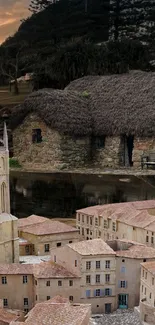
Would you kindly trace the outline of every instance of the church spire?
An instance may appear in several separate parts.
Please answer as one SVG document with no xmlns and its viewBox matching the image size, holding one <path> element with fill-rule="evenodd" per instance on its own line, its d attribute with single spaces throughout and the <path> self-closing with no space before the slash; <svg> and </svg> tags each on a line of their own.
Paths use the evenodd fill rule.
<svg viewBox="0 0 155 325">
<path fill-rule="evenodd" d="M 7 127 L 5 122 L 4 122 L 3 137 L 3 142 L 5 150 L 8 151 L 8 140 Z"/>
</svg>

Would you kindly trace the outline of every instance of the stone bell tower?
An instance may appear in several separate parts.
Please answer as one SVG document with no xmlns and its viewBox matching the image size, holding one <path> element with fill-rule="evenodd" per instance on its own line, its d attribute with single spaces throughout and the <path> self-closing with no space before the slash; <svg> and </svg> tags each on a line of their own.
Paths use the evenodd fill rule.
<svg viewBox="0 0 155 325">
<path fill-rule="evenodd" d="M 19 261 L 19 252 L 18 229 L 18 219 L 10 214 L 10 201 L 9 178 L 9 157 L 8 142 L 8 138 L 6 125 L 4 122 L 3 137 L 0 141 L 0 263 L 13 263 Z"/>
</svg>

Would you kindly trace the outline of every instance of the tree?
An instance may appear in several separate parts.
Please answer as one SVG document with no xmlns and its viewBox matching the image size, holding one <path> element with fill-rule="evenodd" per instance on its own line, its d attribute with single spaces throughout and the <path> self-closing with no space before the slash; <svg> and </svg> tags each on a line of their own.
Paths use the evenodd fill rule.
<svg viewBox="0 0 155 325">
<path fill-rule="evenodd" d="M 58 0 L 31 0 L 30 7 L 29 5 L 29 10 L 34 13 L 37 13 L 42 10 L 46 8 L 51 4 L 53 4 Z"/>
</svg>

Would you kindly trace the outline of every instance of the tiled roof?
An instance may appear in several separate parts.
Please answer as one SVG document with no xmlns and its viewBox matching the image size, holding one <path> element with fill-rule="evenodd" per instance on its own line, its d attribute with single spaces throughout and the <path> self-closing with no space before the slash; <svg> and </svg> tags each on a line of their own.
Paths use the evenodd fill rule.
<svg viewBox="0 0 155 325">
<path fill-rule="evenodd" d="M 144 228 L 148 226 L 148 225 L 154 221 L 155 221 L 155 216 L 151 215 L 145 210 L 140 212 L 139 213 L 130 219 L 131 218 L 126 218 L 126 219 L 124 218 L 123 222 L 128 225 L 134 226 L 137 227 Z M 121 221 L 123 220 L 121 219 L 120 219 Z"/>
<path fill-rule="evenodd" d="M 49 302 L 44 303 L 40 303 L 38 304 L 28 313 L 26 322 L 24 323 L 27 325 L 75 325 L 79 325 L 83 324 L 86 317 L 90 315 L 90 305 L 84 304 L 83 305 L 79 304 L 74 305 L 66 303 L 54 303 L 49 300 Z M 88 325 L 88 322 L 84 324 Z"/>
<path fill-rule="evenodd" d="M 47 221 L 42 223 L 29 226 L 25 227 L 22 227 L 22 231 L 28 233 L 30 233 L 36 235 L 46 235 L 62 233 L 77 232 L 79 231 L 75 228 L 69 225 L 67 225 L 63 223 L 58 221 L 49 220 Z"/>
<path fill-rule="evenodd" d="M 3 308 L 0 308 L 0 323 L 3 322 L 6 324 L 7 322 L 8 324 L 12 321 L 14 321 L 18 319 L 20 317 L 18 316 L 17 315 L 17 314 L 9 312 L 9 311 Z"/>
<path fill-rule="evenodd" d="M 33 266 L 30 264 L 10 263 L 12 264 L 1 264 L 0 262 L 0 275 L 6 275 L 19 274 L 24 275 L 33 274 Z"/>
<path fill-rule="evenodd" d="M 101 239 L 92 239 L 94 240 L 90 240 L 82 241 L 66 245 L 68 246 L 75 251 L 81 255 L 87 255 L 85 256 L 92 255 L 115 255 L 115 253 L 112 248 Z"/>
<path fill-rule="evenodd" d="M 155 276 L 155 261 L 148 261 L 150 262 L 141 263 L 142 266 L 151 273 Z"/>
<path fill-rule="evenodd" d="M 19 229 L 21 227 L 23 227 L 36 224 L 44 222 L 49 220 L 49 219 L 44 217 L 35 215 L 31 215 L 31 216 L 24 218 L 22 218 L 18 219 L 18 225 Z"/>
<path fill-rule="evenodd" d="M 154 258 L 155 260 L 155 248 L 144 246 L 146 245 L 135 244 L 133 245 L 131 245 L 128 249 L 124 250 L 120 250 L 116 251 L 116 256 L 121 257 L 134 258 L 138 259 L 149 258 Z"/>
<path fill-rule="evenodd" d="M 33 267 L 33 272 L 35 277 L 40 278 L 76 278 L 78 277 L 71 272 L 62 266 L 52 261 L 48 261 L 50 262 L 42 262 L 39 264 L 35 264 Z"/>
</svg>

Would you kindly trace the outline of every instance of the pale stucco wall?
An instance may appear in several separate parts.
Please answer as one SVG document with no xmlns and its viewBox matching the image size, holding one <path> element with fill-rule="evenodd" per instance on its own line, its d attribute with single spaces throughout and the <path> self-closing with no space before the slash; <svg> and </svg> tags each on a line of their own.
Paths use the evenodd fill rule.
<svg viewBox="0 0 155 325">
<path fill-rule="evenodd" d="M 51 249 L 55 247 L 57 247 L 57 243 L 61 243 L 62 247 L 63 246 L 69 243 L 70 241 L 75 242 L 79 241 L 80 239 L 79 233 L 78 230 L 74 232 L 73 232 L 63 233 L 47 235 L 43 235 L 41 236 L 32 234 L 22 231 L 20 232 L 20 236 L 25 239 L 29 242 L 33 244 L 34 244 L 34 254 L 37 255 L 48 255 L 50 254 L 50 250 L 49 252 L 45 252 L 44 244 L 49 244 Z"/>
</svg>

